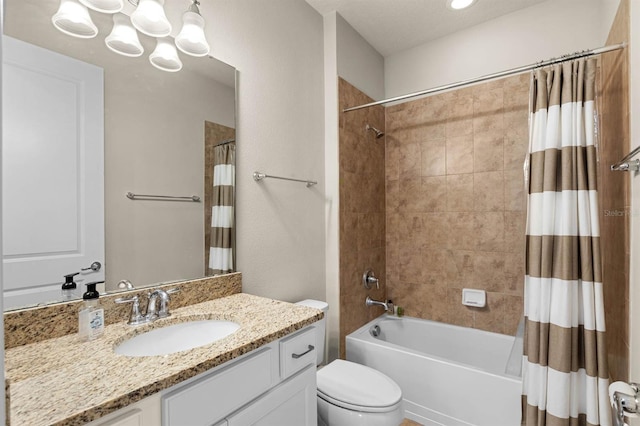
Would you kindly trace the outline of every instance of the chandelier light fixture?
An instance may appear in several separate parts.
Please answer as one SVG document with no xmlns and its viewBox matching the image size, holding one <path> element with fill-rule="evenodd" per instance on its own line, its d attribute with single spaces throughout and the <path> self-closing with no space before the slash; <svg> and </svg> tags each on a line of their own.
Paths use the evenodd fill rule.
<svg viewBox="0 0 640 426">
<path fill-rule="evenodd" d="M 137 7 L 131 16 L 131 21 L 134 27 L 143 34 L 153 37 L 163 37 L 167 36 L 171 33 L 172 27 L 165 14 L 164 7 L 164 0 L 139 0 Z"/>
<path fill-rule="evenodd" d="M 190 7 L 183 15 L 183 25 L 182 29 L 175 39 L 175 44 L 183 53 L 199 57 L 207 55 L 211 49 L 208 44 L 204 33 L 205 22 L 198 9 L 199 1 L 193 1 Z"/>
<path fill-rule="evenodd" d="M 116 13 L 121 11 L 124 5 L 123 0 L 79 0 L 81 4 L 82 4 L 88 8 L 96 11 L 109 14 Z"/>
<path fill-rule="evenodd" d="M 98 29 L 91 19 L 90 11 L 113 15 L 113 26 L 111 32 L 105 39 L 106 46 L 113 52 L 130 57 L 138 57 L 145 53 L 137 32 L 156 38 L 156 47 L 149 57 L 150 64 L 163 71 L 176 72 L 183 68 L 176 47 L 182 52 L 191 56 L 200 57 L 208 55 L 211 50 L 204 33 L 205 21 L 200 13 L 198 0 L 190 0 L 191 4 L 182 16 L 182 28 L 174 40 L 170 37 L 172 26 L 165 13 L 164 6 L 165 0 L 128 0 L 135 8 L 130 17 L 122 13 L 125 0 L 60 0 L 59 9 L 52 18 L 53 25 L 62 32 L 68 35 L 81 38 L 94 38 L 98 33 Z"/>
<path fill-rule="evenodd" d="M 144 53 L 144 49 L 140 42 L 137 32 L 131 23 L 129 18 L 123 14 L 117 13 L 113 15 L 113 28 L 110 34 L 105 39 L 105 43 L 109 49 L 116 53 L 126 56 L 133 57 L 139 57 Z"/>
<path fill-rule="evenodd" d="M 179 58 L 175 45 L 172 43 L 170 38 L 166 37 L 164 38 L 158 38 L 156 47 L 149 57 L 150 63 L 155 67 L 161 70 L 169 72 L 178 72 L 182 67 L 182 63 Z"/>
<path fill-rule="evenodd" d="M 53 25 L 60 31 L 71 36 L 81 38 L 94 38 L 98 33 L 98 29 L 92 21 L 86 6 L 79 3 L 75 0 L 61 0 L 58 11 L 53 15 L 52 20 Z"/>
</svg>

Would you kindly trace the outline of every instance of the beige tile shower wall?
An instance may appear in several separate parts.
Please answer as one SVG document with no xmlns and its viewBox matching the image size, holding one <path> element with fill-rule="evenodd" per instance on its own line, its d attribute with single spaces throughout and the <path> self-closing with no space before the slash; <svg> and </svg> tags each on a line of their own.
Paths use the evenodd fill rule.
<svg viewBox="0 0 640 426">
<path fill-rule="evenodd" d="M 522 168 L 528 145 L 528 102 L 529 74 L 524 74 L 429 97 L 386 108 L 386 233 L 387 297 L 405 308 L 406 315 L 514 335 L 522 313 L 523 297 L 525 213 L 524 181 Z M 487 308 L 472 308 L 461 305 L 462 287 L 487 290 Z"/>
<path fill-rule="evenodd" d="M 613 380 L 629 381 L 629 284 L 630 226 L 629 222 L 630 190 L 629 173 L 610 172 L 609 166 L 624 157 L 629 151 L 630 144 L 629 133 L 629 71 L 628 50 L 607 53 L 601 57 L 601 79 L 602 95 L 600 99 L 600 121 L 601 125 L 599 176 L 599 189 L 602 261 L 604 265 L 603 274 L 605 313 L 607 332 L 608 358 L 610 373 Z M 606 44 L 614 44 L 629 40 L 629 0 L 622 0 Z"/>
<path fill-rule="evenodd" d="M 340 113 L 339 133 L 340 227 L 340 357 L 345 358 L 345 336 L 382 313 L 381 308 L 365 307 L 365 299 L 367 295 L 382 301 L 385 297 L 385 151 L 384 138 L 376 139 L 372 131 L 365 132 L 366 123 L 384 132 L 384 110 L 381 106 L 347 113 Z M 343 79 L 339 79 L 339 105 L 340 111 L 347 107 L 374 101 Z M 367 268 L 372 268 L 379 279 L 380 289 L 366 290 L 362 284 L 362 276 Z"/>
</svg>

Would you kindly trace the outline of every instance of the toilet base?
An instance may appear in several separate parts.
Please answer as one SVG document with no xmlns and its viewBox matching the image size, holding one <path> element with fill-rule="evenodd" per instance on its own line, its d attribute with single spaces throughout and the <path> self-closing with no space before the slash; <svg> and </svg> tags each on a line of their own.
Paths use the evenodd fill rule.
<svg viewBox="0 0 640 426">
<path fill-rule="evenodd" d="M 318 412 L 318 426 L 397 426 L 401 424 L 404 419 L 402 405 L 402 400 L 387 412 L 369 413 L 349 410 L 334 405 L 317 396 Z"/>
</svg>

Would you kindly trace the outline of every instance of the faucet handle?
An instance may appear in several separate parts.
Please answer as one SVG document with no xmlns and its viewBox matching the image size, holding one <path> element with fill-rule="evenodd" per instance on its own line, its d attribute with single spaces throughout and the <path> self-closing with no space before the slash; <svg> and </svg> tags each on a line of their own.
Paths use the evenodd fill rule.
<svg viewBox="0 0 640 426">
<path fill-rule="evenodd" d="M 180 288 L 176 287 L 171 289 L 161 291 L 160 306 L 158 313 L 158 317 L 161 318 L 167 317 L 171 315 L 169 311 L 169 301 L 171 300 L 169 295 L 175 293 L 180 292 Z"/>
<path fill-rule="evenodd" d="M 137 325 L 145 323 L 149 321 L 142 315 L 140 311 L 139 297 L 140 296 L 136 295 L 128 298 L 121 298 L 115 299 L 115 303 L 119 304 L 128 303 L 132 303 L 132 308 L 129 319 L 128 324 L 131 325 Z"/>
<path fill-rule="evenodd" d="M 371 269 L 367 269 L 364 274 L 362 278 L 363 286 L 368 290 L 372 288 L 372 284 L 375 284 L 377 289 L 379 289 L 379 282 L 378 278 L 376 278 L 374 273 Z"/>
</svg>

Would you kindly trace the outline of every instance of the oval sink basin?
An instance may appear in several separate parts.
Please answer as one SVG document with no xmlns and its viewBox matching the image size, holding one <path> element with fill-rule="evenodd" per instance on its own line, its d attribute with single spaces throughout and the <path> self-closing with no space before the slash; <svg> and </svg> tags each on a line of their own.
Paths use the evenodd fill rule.
<svg viewBox="0 0 640 426">
<path fill-rule="evenodd" d="M 212 343 L 232 334 L 240 328 L 239 324 L 231 321 L 215 320 L 201 320 L 180 323 L 148 331 L 124 341 L 113 349 L 117 354 L 134 357 L 165 355 L 187 350 Z"/>
</svg>

